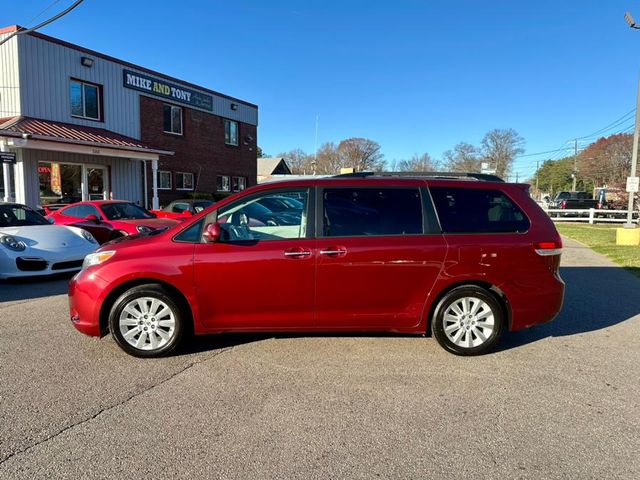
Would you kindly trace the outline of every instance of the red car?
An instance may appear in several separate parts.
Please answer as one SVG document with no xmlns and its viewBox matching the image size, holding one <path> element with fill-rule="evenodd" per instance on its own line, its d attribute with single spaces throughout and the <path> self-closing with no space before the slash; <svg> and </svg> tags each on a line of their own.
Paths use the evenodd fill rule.
<svg viewBox="0 0 640 480">
<path fill-rule="evenodd" d="M 214 202 L 210 200 L 198 199 L 185 199 L 173 201 L 161 210 L 151 210 L 151 213 L 155 214 L 158 218 L 169 218 L 179 220 L 183 220 L 196 214 L 211 206 Z"/>
<path fill-rule="evenodd" d="M 108 240 L 125 235 L 132 235 L 140 233 L 149 233 L 156 230 L 169 228 L 179 224 L 176 220 L 156 218 L 155 215 L 131 202 L 121 201 L 87 201 L 73 204 L 51 212 L 48 216 L 55 224 L 79 226 L 84 229 L 87 223 L 92 223 L 96 226 L 91 233 L 103 226 L 106 234 L 111 236 Z M 98 242 L 104 243 L 101 235 Z"/>
<path fill-rule="evenodd" d="M 77 330 L 96 337 L 110 331 L 119 346 L 132 355 L 151 358 L 172 352 L 189 331 L 198 334 L 266 331 L 293 332 L 395 332 L 420 335 L 432 334 L 445 349 L 455 354 L 474 355 L 490 351 L 505 330 L 515 331 L 552 320 L 561 310 L 565 286 L 559 275 L 562 241 L 551 220 L 529 196 L 527 185 L 505 183 L 480 174 L 461 178 L 353 174 L 337 177 L 259 185 L 219 202 L 169 231 L 153 232 L 143 238 L 122 238 L 86 257 L 83 269 L 70 283 L 70 318 Z M 250 206 L 266 198 L 285 195 L 296 199 L 303 205 L 297 224 L 252 222 Z"/>
</svg>

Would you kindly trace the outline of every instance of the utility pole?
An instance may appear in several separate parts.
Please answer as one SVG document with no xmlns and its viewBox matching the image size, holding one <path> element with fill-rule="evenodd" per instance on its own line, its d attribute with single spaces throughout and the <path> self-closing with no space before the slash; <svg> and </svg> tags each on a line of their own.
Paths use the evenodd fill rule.
<svg viewBox="0 0 640 480">
<path fill-rule="evenodd" d="M 635 123 L 631 170 L 630 177 L 637 177 L 638 148 L 640 132 L 640 79 L 638 83 L 637 101 Z M 629 192 L 628 204 L 627 221 L 624 225 L 625 228 L 636 228 L 632 221 L 633 217 L 634 198 L 635 192 Z"/>
<path fill-rule="evenodd" d="M 638 147 L 640 132 L 640 81 L 639 79 L 638 86 L 635 125 L 631 168 L 630 177 L 637 177 Z M 624 228 L 636 228 L 632 222 L 633 216 L 634 198 L 635 192 L 629 192 L 628 204 L 627 221 L 624 225 Z M 629 12 L 626 12 L 624 18 L 632 29 L 639 29 L 640 25 L 636 24 L 632 16 Z"/>
<path fill-rule="evenodd" d="M 573 186 L 572 191 L 576 192 L 577 186 L 577 138 L 574 142 L 574 162 L 572 175 L 573 179 Z"/>
</svg>

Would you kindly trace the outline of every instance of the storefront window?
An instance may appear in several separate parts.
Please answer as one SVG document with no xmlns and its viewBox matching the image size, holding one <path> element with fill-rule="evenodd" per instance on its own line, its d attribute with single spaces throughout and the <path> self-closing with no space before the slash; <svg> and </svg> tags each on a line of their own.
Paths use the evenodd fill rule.
<svg viewBox="0 0 640 480">
<path fill-rule="evenodd" d="M 40 198 L 40 204 L 45 205 L 53 203 L 74 203 L 82 200 L 82 167 L 78 165 L 63 164 L 48 162 L 40 162 L 38 166 Z"/>
</svg>

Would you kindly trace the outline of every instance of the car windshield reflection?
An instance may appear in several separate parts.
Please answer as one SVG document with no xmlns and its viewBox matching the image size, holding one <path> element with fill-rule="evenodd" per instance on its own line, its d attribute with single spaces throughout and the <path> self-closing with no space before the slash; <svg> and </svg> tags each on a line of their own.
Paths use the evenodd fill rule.
<svg viewBox="0 0 640 480">
<path fill-rule="evenodd" d="M 141 219 L 146 219 L 155 218 L 154 215 L 142 208 L 132 203 L 111 203 L 102 205 L 102 210 L 108 220 L 118 220 Z"/>
<path fill-rule="evenodd" d="M 0 205 L 0 228 L 5 227 L 18 227 L 25 226 L 46 225 L 50 224 L 45 218 L 33 210 L 27 207 L 19 205 Z"/>
</svg>

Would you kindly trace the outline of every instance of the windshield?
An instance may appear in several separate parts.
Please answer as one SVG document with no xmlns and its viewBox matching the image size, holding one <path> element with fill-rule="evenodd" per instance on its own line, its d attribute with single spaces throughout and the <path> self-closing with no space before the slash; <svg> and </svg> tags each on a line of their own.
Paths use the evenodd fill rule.
<svg viewBox="0 0 640 480">
<path fill-rule="evenodd" d="M 212 205 L 215 202 L 211 201 L 202 201 L 198 202 L 194 202 L 193 206 L 196 213 L 198 213 Z"/>
<path fill-rule="evenodd" d="M 104 214 L 108 220 L 144 219 L 156 218 L 155 216 L 144 209 L 132 203 L 111 203 L 107 204 L 103 204 L 101 207 Z"/>
<path fill-rule="evenodd" d="M 49 222 L 42 216 L 33 210 L 27 207 L 19 205 L 0 205 L 0 228 L 5 227 L 36 226 L 34 225 L 49 225 Z"/>
</svg>

